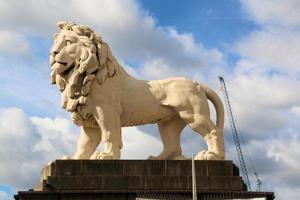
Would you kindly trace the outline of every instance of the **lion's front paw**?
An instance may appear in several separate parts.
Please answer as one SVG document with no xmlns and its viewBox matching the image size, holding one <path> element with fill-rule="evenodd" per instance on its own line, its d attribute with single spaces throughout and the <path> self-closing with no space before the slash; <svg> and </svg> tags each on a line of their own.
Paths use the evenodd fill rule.
<svg viewBox="0 0 300 200">
<path fill-rule="evenodd" d="M 154 156 L 150 155 L 147 159 L 148 160 L 159 160 L 158 156 Z"/>
<path fill-rule="evenodd" d="M 170 161 L 171 160 L 187 160 L 188 158 L 183 155 L 178 155 L 171 157 Z"/>
<path fill-rule="evenodd" d="M 112 158 L 114 157 L 106 153 L 100 152 L 95 152 L 91 157 L 90 159 L 106 160 L 114 159 Z"/>
<path fill-rule="evenodd" d="M 225 159 L 220 156 L 220 155 L 210 151 L 204 150 L 201 151 L 196 155 L 194 159 L 197 160 L 222 160 Z"/>
</svg>

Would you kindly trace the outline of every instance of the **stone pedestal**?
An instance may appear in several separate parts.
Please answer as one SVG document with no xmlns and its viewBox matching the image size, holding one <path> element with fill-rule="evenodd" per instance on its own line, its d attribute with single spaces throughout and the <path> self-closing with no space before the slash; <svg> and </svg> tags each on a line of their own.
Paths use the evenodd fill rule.
<svg viewBox="0 0 300 200">
<path fill-rule="evenodd" d="M 164 199 L 190 199 L 192 195 L 192 182 L 191 161 L 187 160 L 119 160 L 57 160 L 51 164 L 45 167 L 42 171 L 40 181 L 35 187 L 33 191 L 20 191 L 14 199 L 25 200 L 41 199 L 46 200 L 81 200 L 85 199 L 92 200 L 99 200 L 104 199 L 111 200 L 115 199 L 122 200 L 141 198 Z M 265 197 L 269 200 L 274 199 L 274 193 L 256 192 L 247 192 L 245 185 L 242 179 L 239 175 L 239 169 L 230 161 L 195 161 L 195 165 L 198 199 L 225 199 L 259 197 Z"/>
</svg>

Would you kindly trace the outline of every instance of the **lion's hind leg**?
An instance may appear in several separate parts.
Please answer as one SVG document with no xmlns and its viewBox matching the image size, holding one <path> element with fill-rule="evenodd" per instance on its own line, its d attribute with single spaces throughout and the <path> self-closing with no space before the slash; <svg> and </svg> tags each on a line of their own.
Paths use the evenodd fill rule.
<svg viewBox="0 0 300 200">
<path fill-rule="evenodd" d="M 160 121 L 158 124 L 159 129 L 163 144 L 164 145 L 163 150 L 158 156 L 150 156 L 149 159 L 155 159 L 159 160 L 170 159 L 184 159 L 184 156 L 182 156 L 182 152 L 180 144 L 180 136 L 181 132 L 186 125 L 184 121 L 180 119 L 181 118 L 177 115 L 172 118 L 167 120 Z"/>
<path fill-rule="evenodd" d="M 207 98 L 199 93 L 200 97 L 196 95 L 197 96 L 189 95 L 189 102 L 193 102 L 181 107 L 178 111 L 180 116 L 194 131 L 198 133 L 203 137 L 207 144 L 208 149 L 203 151 L 199 152 L 195 159 L 202 160 L 220 160 L 224 159 L 224 147 L 223 134 L 222 130 L 218 130 L 210 118 L 210 114 L 208 102 L 202 100 Z"/>
<path fill-rule="evenodd" d="M 207 145 L 207 150 L 200 151 L 196 156 L 195 159 L 198 160 L 222 160 L 225 158 L 224 149 L 223 133 L 222 130 L 218 130 L 215 126 L 211 121 L 212 120 L 208 120 L 206 124 L 202 124 L 197 127 L 193 127 L 192 129 L 202 135 Z"/>
</svg>

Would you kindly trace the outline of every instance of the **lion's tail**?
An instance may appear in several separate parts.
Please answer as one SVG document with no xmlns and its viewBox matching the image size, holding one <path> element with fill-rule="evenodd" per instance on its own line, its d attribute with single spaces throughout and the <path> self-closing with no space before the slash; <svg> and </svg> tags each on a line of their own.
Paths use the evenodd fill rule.
<svg viewBox="0 0 300 200">
<path fill-rule="evenodd" d="M 222 130 L 223 130 L 224 124 L 224 109 L 223 104 L 220 98 L 216 92 L 215 92 L 210 88 L 206 86 L 205 89 L 205 93 L 207 97 L 213 104 L 216 110 L 216 118 L 217 116 L 216 123 L 216 127 Z"/>
</svg>

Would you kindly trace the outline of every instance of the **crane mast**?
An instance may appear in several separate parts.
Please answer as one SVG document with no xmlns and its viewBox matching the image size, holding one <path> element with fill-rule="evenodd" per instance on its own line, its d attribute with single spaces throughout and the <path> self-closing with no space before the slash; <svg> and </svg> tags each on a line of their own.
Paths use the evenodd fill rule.
<svg viewBox="0 0 300 200">
<path fill-rule="evenodd" d="M 244 159 L 240 143 L 238 131 L 236 126 L 235 121 L 228 94 L 225 82 L 222 76 L 219 77 L 220 83 L 223 89 L 223 93 L 227 111 L 228 117 L 229 119 L 234 141 L 238 157 L 241 170 L 242 174 L 242 176 L 249 191 L 251 191 L 251 187 L 248 175 L 247 170 Z"/>
</svg>

